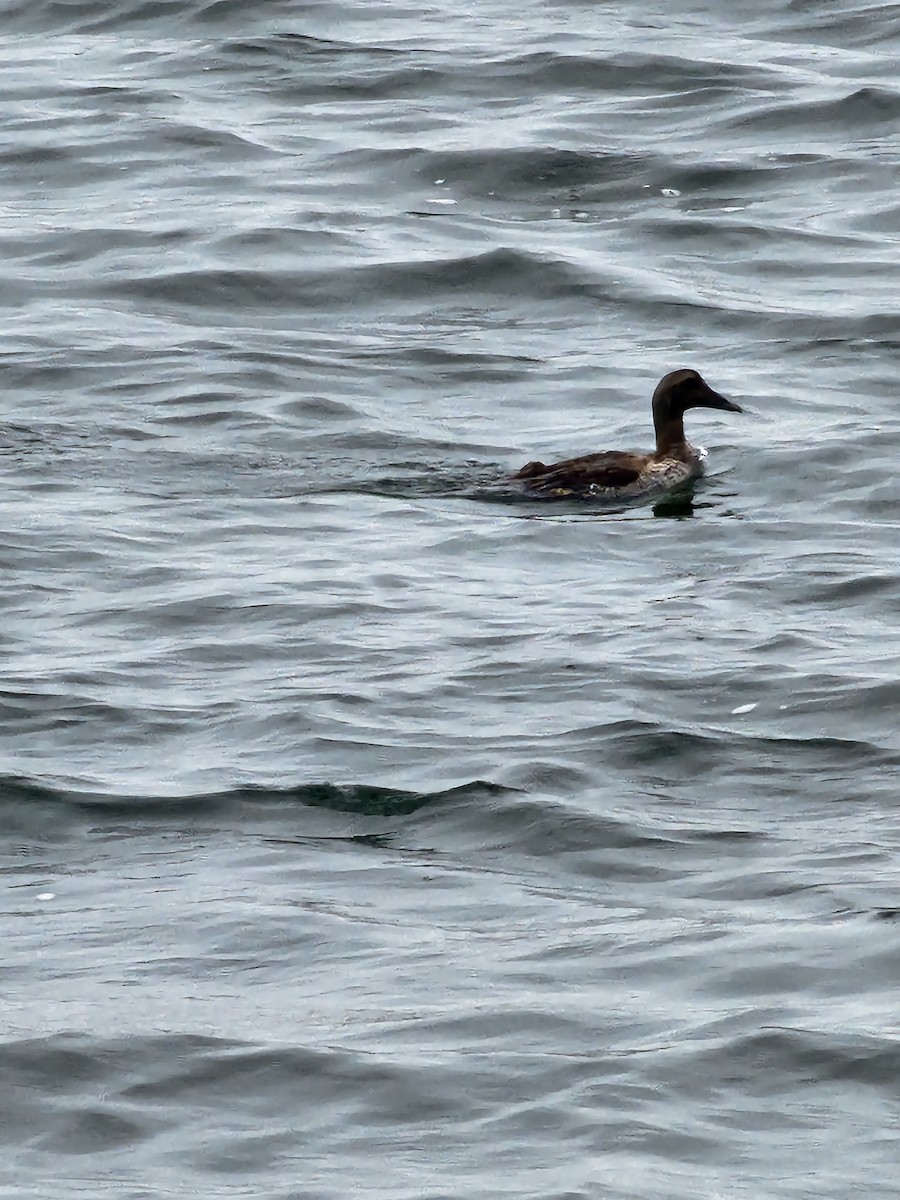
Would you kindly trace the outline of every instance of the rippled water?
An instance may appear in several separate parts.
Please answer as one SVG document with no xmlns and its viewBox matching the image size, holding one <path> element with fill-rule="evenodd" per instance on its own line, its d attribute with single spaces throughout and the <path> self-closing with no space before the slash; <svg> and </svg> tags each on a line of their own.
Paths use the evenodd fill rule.
<svg viewBox="0 0 900 1200">
<path fill-rule="evenodd" d="M 755 5 L 526 3 L 415 10 L 399 4 L 18 1 L 2 21 L 2 514 L 0 758 L 4 890 L 3 1195 L 125 1196 L 646 1198 L 895 1197 L 898 1111 L 898 482 L 900 11 L 896 5 L 780 0 Z M 650 443 L 649 394 L 665 370 L 693 365 L 748 414 L 689 413 L 689 433 L 709 450 L 707 478 L 677 502 L 621 507 L 527 501 L 502 482 L 522 462 Z"/>
</svg>

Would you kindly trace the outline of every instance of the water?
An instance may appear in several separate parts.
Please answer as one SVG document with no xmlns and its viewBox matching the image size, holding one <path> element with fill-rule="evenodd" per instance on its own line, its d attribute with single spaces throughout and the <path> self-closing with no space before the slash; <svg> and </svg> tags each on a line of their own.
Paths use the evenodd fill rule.
<svg viewBox="0 0 900 1200">
<path fill-rule="evenodd" d="M 3 1195 L 458 1198 L 897 1197 L 898 660 L 897 449 L 900 14 L 895 6 L 815 0 L 758 4 L 480 4 L 463 10 L 382 4 L 9 3 L 2 24 L 2 553 L 3 1075 Z M 512 494 L 501 479 L 530 459 L 649 445 L 649 394 L 665 370 L 693 365 L 748 414 L 689 413 L 689 433 L 709 450 L 707 479 L 671 505 L 540 504 Z"/>
</svg>

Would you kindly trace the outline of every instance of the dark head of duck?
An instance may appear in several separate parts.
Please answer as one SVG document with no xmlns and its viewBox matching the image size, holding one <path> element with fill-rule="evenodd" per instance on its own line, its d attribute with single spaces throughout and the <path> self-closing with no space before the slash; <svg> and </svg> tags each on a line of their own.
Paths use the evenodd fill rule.
<svg viewBox="0 0 900 1200">
<path fill-rule="evenodd" d="M 653 393 L 652 408 L 658 456 L 677 451 L 686 444 L 683 423 L 683 415 L 686 410 L 699 407 L 734 412 L 743 412 L 740 407 L 712 389 L 694 369 L 679 369 L 664 376 Z"/>
</svg>

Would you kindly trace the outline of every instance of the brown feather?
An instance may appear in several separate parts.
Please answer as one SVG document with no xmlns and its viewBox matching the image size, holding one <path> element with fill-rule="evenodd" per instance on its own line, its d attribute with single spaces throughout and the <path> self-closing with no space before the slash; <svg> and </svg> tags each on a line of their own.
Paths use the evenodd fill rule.
<svg viewBox="0 0 900 1200">
<path fill-rule="evenodd" d="M 591 487 L 600 489 L 625 487 L 637 481 L 650 457 L 626 452 L 610 451 L 578 457 L 554 464 L 548 467 L 540 463 L 530 463 L 512 478 L 526 478 L 529 482 L 529 490 L 544 492 L 566 489 L 577 492 L 586 491 Z"/>
<path fill-rule="evenodd" d="M 524 479 L 533 477 L 542 474 L 548 470 L 548 467 L 542 462 L 534 460 L 528 463 L 518 471 L 511 476 L 512 479 Z"/>
</svg>

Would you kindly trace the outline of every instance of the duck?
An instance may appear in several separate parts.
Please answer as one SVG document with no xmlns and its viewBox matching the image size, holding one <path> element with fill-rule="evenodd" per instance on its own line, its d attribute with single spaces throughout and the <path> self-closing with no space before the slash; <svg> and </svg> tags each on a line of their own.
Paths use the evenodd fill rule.
<svg viewBox="0 0 900 1200">
<path fill-rule="evenodd" d="M 695 369 L 681 368 L 668 373 L 659 382 L 652 396 L 652 411 L 656 442 L 655 450 L 646 454 L 612 450 L 589 454 L 548 465 L 540 461 L 529 462 L 509 478 L 521 482 L 526 493 L 532 496 L 551 498 L 564 497 L 613 499 L 638 497 L 645 494 L 678 487 L 702 475 L 705 452 L 695 448 L 686 440 L 683 418 L 687 409 L 702 408 L 741 413 L 742 408 L 713 389 Z"/>
</svg>

